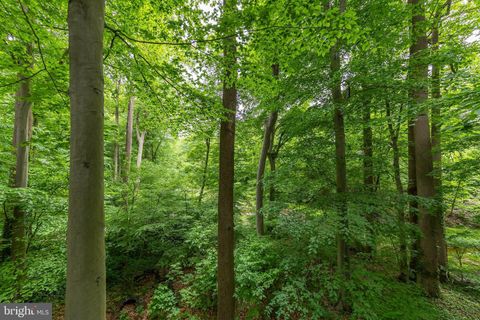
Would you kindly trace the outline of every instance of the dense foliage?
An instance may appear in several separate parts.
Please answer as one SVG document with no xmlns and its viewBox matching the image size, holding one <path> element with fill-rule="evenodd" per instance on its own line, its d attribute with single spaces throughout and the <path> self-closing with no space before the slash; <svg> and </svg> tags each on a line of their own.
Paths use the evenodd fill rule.
<svg viewBox="0 0 480 320">
<path fill-rule="evenodd" d="M 480 201 L 480 4 L 479 0 L 423 1 L 428 48 L 412 64 L 412 5 L 396 0 L 347 1 L 345 10 L 335 1 L 238 1 L 235 13 L 224 13 L 221 1 L 197 0 L 182 1 L 106 0 L 103 63 L 105 80 L 104 135 L 107 296 L 108 319 L 201 319 L 214 319 L 217 306 L 217 208 L 219 181 L 219 124 L 226 116 L 220 99 L 226 62 L 223 56 L 225 39 L 236 39 L 238 102 L 236 118 L 234 200 L 235 238 L 235 295 L 237 316 L 241 319 L 449 319 L 480 319 Z M 55 318 L 62 319 L 66 286 L 70 116 L 67 1 L 0 0 L 0 214 L 0 302 L 54 302 Z M 441 298 L 432 300 L 414 280 L 402 279 L 402 244 L 407 247 L 409 263 L 417 255 L 416 240 L 424 236 L 420 226 L 410 220 L 412 202 L 434 211 L 439 207 L 448 249 L 448 278 L 441 285 Z M 430 175 L 442 180 L 435 197 L 425 198 L 408 193 L 409 129 L 411 119 L 426 109 L 433 127 L 440 128 L 441 144 L 434 145 L 433 153 L 441 149 L 441 166 L 436 162 Z M 24 145 L 29 147 L 27 188 L 14 185 L 17 146 L 13 140 L 19 89 L 28 80 L 31 91 L 25 99 L 32 104 L 32 135 Z M 17 209 L 25 213 L 25 274 L 19 276 L 19 265 L 12 257 L 12 227 Z M 333 116 L 340 110 L 344 121 L 347 191 L 338 193 L 338 138 Z M 339 234 L 348 244 L 348 276 L 337 272 Z M 421 86 L 429 89 L 427 100 L 414 104 L 411 93 Z M 414 63 L 426 65 L 428 73 L 421 82 L 411 74 Z M 265 151 L 264 174 L 258 176 L 259 159 L 265 139 L 270 139 L 270 148 Z M 265 218 L 265 235 L 257 235 L 255 218 L 260 214 Z M 256 186 L 262 182 L 264 206 L 256 210 Z M 128 122 L 133 126 L 132 154 L 128 155 Z M 278 114 L 270 136 L 265 133 L 273 113 Z M 339 85 L 341 105 L 332 96 L 332 88 Z M 341 66 L 332 68 L 335 53 Z M 128 121 L 129 107 L 134 115 Z"/>
</svg>

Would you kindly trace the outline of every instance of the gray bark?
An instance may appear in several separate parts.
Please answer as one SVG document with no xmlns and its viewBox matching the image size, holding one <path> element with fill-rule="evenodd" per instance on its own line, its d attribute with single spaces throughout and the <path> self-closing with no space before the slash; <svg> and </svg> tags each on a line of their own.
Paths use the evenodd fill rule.
<svg viewBox="0 0 480 320">
<path fill-rule="evenodd" d="M 135 101 L 135 97 L 132 96 L 129 101 L 128 107 L 127 120 L 126 129 L 125 152 L 125 170 L 123 178 L 125 182 L 128 182 L 131 164 L 132 149 L 133 131 L 133 118 Z"/>
<path fill-rule="evenodd" d="M 146 134 L 146 131 L 140 131 L 137 127 L 137 133 L 136 131 L 137 137 L 138 150 L 137 154 L 136 167 L 138 169 L 142 168 L 141 167 L 143 156 L 143 151 Z"/>
<path fill-rule="evenodd" d="M 116 131 L 114 147 L 114 164 L 113 181 L 117 181 L 120 174 L 120 148 L 118 140 L 119 132 L 119 106 L 120 86 L 120 82 L 121 84 L 120 78 L 117 82 L 116 89 L 116 94 L 115 115 L 115 119 Z"/>
<path fill-rule="evenodd" d="M 67 274 L 65 320 L 101 320 L 106 318 L 105 248 L 104 195 L 104 145 L 103 141 L 104 99 L 103 60 L 104 0 L 70 0 L 68 11 L 69 41 L 70 75 L 71 131 L 70 144 L 70 169 L 69 210 L 67 240 Z"/>
<path fill-rule="evenodd" d="M 31 107 L 32 104 L 30 100 L 31 92 L 29 79 L 25 79 L 23 75 L 19 75 L 19 79 L 22 80 L 15 96 L 15 112 L 14 135 L 14 144 L 16 156 L 15 175 L 14 188 L 26 188 L 28 184 L 29 152 L 30 147 L 29 145 L 31 136 L 33 119 Z M 12 232 L 11 255 L 15 266 L 16 280 L 16 295 L 17 299 L 21 299 L 21 291 L 26 275 L 25 265 L 26 253 L 25 213 L 22 207 L 17 205 L 13 209 Z"/>
</svg>

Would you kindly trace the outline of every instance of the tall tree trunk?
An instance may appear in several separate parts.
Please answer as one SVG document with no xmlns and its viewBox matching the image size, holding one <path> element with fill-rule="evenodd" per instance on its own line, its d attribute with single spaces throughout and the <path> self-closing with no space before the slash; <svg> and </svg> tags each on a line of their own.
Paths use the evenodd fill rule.
<svg viewBox="0 0 480 320">
<path fill-rule="evenodd" d="M 263 181 L 266 162 L 268 154 L 272 147 L 273 139 L 272 135 L 274 135 L 275 127 L 278 116 L 278 111 L 272 111 L 269 116 L 266 122 L 265 121 L 263 142 L 257 171 L 256 190 L 256 229 L 258 235 L 263 235 L 265 231 L 264 228 L 264 218 L 262 210 L 263 209 L 264 187 Z M 272 74 L 274 78 L 278 78 L 279 72 L 279 66 L 275 63 L 272 67 Z"/>
<path fill-rule="evenodd" d="M 15 131 L 14 145 L 16 152 L 16 160 L 14 188 L 26 188 L 28 184 L 29 150 L 29 142 L 31 135 L 33 118 L 32 114 L 30 96 L 30 80 L 25 78 L 23 75 L 19 75 L 20 86 L 16 93 L 15 100 L 15 114 L 14 133 Z M 21 300 L 21 291 L 26 275 L 25 265 L 26 251 L 25 214 L 23 208 L 17 204 L 13 209 L 11 255 L 15 266 L 16 278 L 16 295 L 17 299 Z"/>
<path fill-rule="evenodd" d="M 418 206 L 417 201 L 413 197 L 417 196 L 416 168 L 415 165 L 416 161 L 415 157 L 414 124 L 413 120 L 411 117 L 408 121 L 408 177 L 407 194 L 411 197 L 409 201 L 409 221 L 412 226 L 418 226 Z M 417 277 L 418 263 L 419 236 L 414 228 L 411 235 L 412 237 L 412 242 L 410 250 L 409 277 L 411 281 L 416 281 Z"/>
<path fill-rule="evenodd" d="M 448 258 L 447 245 L 445 239 L 444 216 L 443 196 L 442 187 L 442 163 L 441 140 L 441 107 L 439 103 L 434 103 L 431 110 L 432 118 L 432 127 L 431 129 L 433 158 L 434 180 L 435 190 L 437 203 L 435 207 L 436 213 L 438 217 L 436 227 L 435 225 L 438 250 L 439 280 L 445 283 L 448 279 Z M 441 66 L 436 62 L 432 64 L 432 98 L 437 99 L 441 98 L 440 81 L 440 72 Z M 432 30 L 432 50 L 438 50 L 439 42 L 439 27 L 441 16 L 438 10 L 435 16 L 434 26 Z"/>
<path fill-rule="evenodd" d="M 69 211 L 67 241 L 67 275 L 65 320 L 96 320 L 105 319 L 106 315 L 105 251 L 104 192 L 104 149 L 103 137 L 104 133 L 103 122 L 104 103 L 103 54 L 104 0 L 70 0 L 68 12 L 70 71 L 71 136 L 70 141 L 70 168 Z"/>
<path fill-rule="evenodd" d="M 138 169 L 142 168 L 141 167 L 143 156 L 143 151 L 145 140 L 146 135 L 146 131 L 140 131 L 137 127 L 137 133 L 136 131 L 137 138 L 138 150 L 137 154 L 136 167 Z"/>
<path fill-rule="evenodd" d="M 373 136 L 371 124 L 371 114 L 369 102 L 370 101 L 366 101 L 363 107 L 363 155 L 364 153 L 363 162 L 363 173 L 364 187 L 366 192 L 373 192 L 374 190 L 373 158 Z"/>
<path fill-rule="evenodd" d="M 203 196 L 206 183 L 207 179 L 208 167 L 210 151 L 210 139 L 208 136 L 205 140 L 206 148 L 205 158 L 202 176 L 201 188 L 200 189 L 199 196 L 198 200 L 201 205 L 203 197 Z"/>
<path fill-rule="evenodd" d="M 116 96 L 115 113 L 115 117 L 116 133 L 114 147 L 114 165 L 113 180 L 118 182 L 118 178 L 120 174 L 120 150 L 118 138 L 119 134 L 119 105 L 120 87 L 121 81 L 122 80 L 118 79 L 116 87 Z"/>
<path fill-rule="evenodd" d="M 388 101 L 386 103 L 386 107 L 388 122 L 388 126 L 390 137 L 390 141 L 393 153 L 392 163 L 394 171 L 394 178 L 397 191 L 399 195 L 397 214 L 399 233 L 399 266 L 400 272 L 398 279 L 403 282 L 406 282 L 408 278 L 408 266 L 407 241 L 405 223 L 405 209 L 402 197 L 403 197 L 404 189 L 401 179 L 400 162 L 400 153 L 398 143 L 398 141 L 401 121 L 398 121 L 396 128 L 394 127 L 390 105 Z"/>
<path fill-rule="evenodd" d="M 412 10 L 412 45 L 410 51 L 410 79 L 414 85 L 411 91 L 411 100 L 414 107 L 424 102 L 428 97 L 428 90 L 425 84 L 428 77 L 428 66 L 423 60 L 428 45 L 425 27 L 425 21 L 424 4 L 423 0 L 408 0 Z M 435 213 L 430 211 L 427 205 L 419 203 L 418 218 L 419 225 L 422 235 L 420 239 L 419 262 L 419 280 L 425 292 L 428 296 L 435 297 L 439 297 L 438 264 L 438 253 L 436 239 L 435 228 L 437 217 Z M 418 197 L 429 199 L 435 198 L 435 191 L 432 173 L 433 169 L 432 149 L 431 145 L 428 113 L 424 109 L 417 114 L 414 126 L 415 156 L 415 160 L 417 188 Z"/>
<path fill-rule="evenodd" d="M 223 83 L 223 94 L 222 103 L 225 110 L 225 120 L 221 121 L 220 135 L 219 158 L 219 182 L 218 205 L 218 267 L 217 275 L 218 293 L 217 320 L 233 320 L 235 312 L 235 301 L 234 296 L 235 288 L 234 265 L 234 210 L 234 158 L 235 120 L 237 104 L 237 96 L 236 81 L 237 77 L 236 56 L 236 41 L 234 37 L 229 37 L 224 40 L 224 65 L 225 71 Z M 234 29 L 232 16 L 236 10 L 236 0 L 224 0 L 223 5 L 222 23 L 223 31 L 227 34 L 231 34 Z"/>
<path fill-rule="evenodd" d="M 135 97 L 132 96 L 129 101 L 128 107 L 127 120 L 126 129 L 125 152 L 125 170 L 123 178 L 124 182 L 128 182 L 131 164 L 132 147 L 133 133 L 133 117 L 134 111 Z"/>
<path fill-rule="evenodd" d="M 345 158 L 346 146 L 343 108 L 343 99 L 341 87 L 341 76 L 340 71 L 341 65 L 340 48 L 341 48 L 339 40 L 336 45 L 331 49 L 330 56 L 330 67 L 331 77 L 334 81 L 331 90 L 332 98 L 334 106 L 334 113 L 333 118 L 335 138 L 336 180 L 336 189 L 339 200 L 338 208 L 339 220 L 339 224 L 337 234 L 337 271 L 342 278 L 346 279 L 349 273 L 348 258 L 348 251 L 346 237 L 346 231 L 348 227 L 347 206 L 346 198 L 347 186 L 346 160 Z M 342 288 L 340 294 L 340 309 L 346 309 L 345 288 Z M 346 0 L 340 0 L 339 4 L 341 14 L 346 10 Z"/>
</svg>

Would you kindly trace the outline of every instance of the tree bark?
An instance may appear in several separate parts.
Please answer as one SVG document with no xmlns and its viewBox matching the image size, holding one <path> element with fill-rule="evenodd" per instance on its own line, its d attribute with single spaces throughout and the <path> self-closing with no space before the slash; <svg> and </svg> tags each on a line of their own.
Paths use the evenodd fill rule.
<svg viewBox="0 0 480 320">
<path fill-rule="evenodd" d="M 278 115 L 277 111 L 273 111 L 269 116 L 265 124 L 263 142 L 257 171 L 256 192 L 256 229 L 258 235 L 264 235 L 264 217 L 262 211 L 263 206 L 264 190 L 264 186 L 263 182 L 268 150 L 270 149 L 271 136 L 274 130 L 274 128 Z"/>
<path fill-rule="evenodd" d="M 234 296 L 235 288 L 234 265 L 234 160 L 235 120 L 237 104 L 237 96 L 236 81 L 237 77 L 236 60 L 236 40 L 232 37 L 228 37 L 223 41 L 224 59 L 224 65 L 225 71 L 223 85 L 222 103 L 225 110 L 225 120 L 222 120 L 220 130 L 219 163 L 219 182 L 218 205 L 218 268 L 217 275 L 218 293 L 217 320 L 233 320 L 235 312 L 235 301 Z M 226 34 L 231 34 L 234 29 L 232 25 L 231 15 L 236 11 L 236 0 L 224 0 L 223 4 L 222 25 Z"/>
<path fill-rule="evenodd" d="M 116 96 L 115 113 L 115 117 L 116 133 L 114 147 L 114 166 L 113 179 L 114 181 L 118 181 L 118 177 L 120 176 L 120 149 L 118 140 L 119 132 L 119 106 L 120 86 L 120 82 L 121 84 L 120 78 L 117 82 L 116 89 Z"/>
<path fill-rule="evenodd" d="M 274 134 L 273 132 L 270 151 L 268 153 L 268 158 L 270 166 L 270 176 L 271 180 L 274 180 L 276 168 L 276 164 L 277 152 L 273 150 L 272 146 L 274 142 Z M 274 181 L 270 181 L 269 190 L 269 201 L 271 202 L 275 201 L 276 197 L 276 190 L 275 186 Z"/>
<path fill-rule="evenodd" d="M 200 189 L 199 196 L 198 200 L 201 205 L 203 197 L 203 196 L 207 178 L 208 168 L 209 159 L 210 151 L 210 139 L 209 137 L 205 139 L 206 149 L 205 159 L 204 164 L 202 176 L 201 188 Z"/>
<path fill-rule="evenodd" d="M 146 131 L 140 131 L 137 127 L 137 133 L 136 131 L 137 137 L 138 150 L 137 154 L 136 167 L 138 169 L 142 168 L 141 167 L 143 156 L 143 151 L 146 134 Z"/>
<path fill-rule="evenodd" d="M 28 184 L 29 151 L 30 147 L 29 144 L 31 136 L 33 119 L 31 107 L 32 104 L 30 100 L 31 96 L 30 80 L 25 78 L 23 75 L 19 75 L 20 85 L 15 96 L 15 102 L 14 145 L 16 152 L 16 160 L 14 188 L 26 188 Z M 13 264 L 14 262 L 16 277 L 16 298 L 21 300 L 21 291 L 26 275 L 25 265 L 26 255 L 25 213 L 21 206 L 15 205 L 13 209 L 11 253 Z"/>
<path fill-rule="evenodd" d="M 266 122 L 265 121 L 263 142 L 257 171 L 256 188 L 256 229 L 258 235 L 263 235 L 265 231 L 264 228 L 264 218 L 262 210 L 263 209 L 264 187 L 263 181 L 266 162 L 268 154 L 272 147 L 273 139 L 272 135 L 274 134 L 276 122 L 278 117 L 278 111 L 272 111 L 269 116 Z M 272 73 L 274 78 L 278 78 L 279 72 L 279 67 L 275 63 L 272 67 Z M 272 162 L 270 159 L 270 165 Z"/>
<path fill-rule="evenodd" d="M 123 178 L 124 182 L 128 182 L 131 164 L 132 147 L 133 133 L 133 117 L 134 111 L 135 97 L 132 96 L 129 101 L 128 107 L 127 120 L 126 129 L 125 152 L 125 170 Z"/>
<path fill-rule="evenodd" d="M 414 123 L 411 117 L 408 122 L 408 177 L 407 194 L 411 197 L 409 201 L 409 221 L 411 225 L 418 226 L 418 208 L 417 201 L 413 198 L 417 196 L 416 167 L 415 166 L 416 161 L 415 156 L 415 150 Z M 411 234 L 412 242 L 410 250 L 409 277 L 411 281 L 417 281 L 418 260 L 419 240 L 420 239 L 415 229 Z"/>
<path fill-rule="evenodd" d="M 67 241 L 67 275 L 65 320 L 100 320 L 106 317 L 105 251 L 104 193 L 104 162 L 103 123 L 104 101 L 103 58 L 104 0 L 70 0 L 68 11 L 69 41 L 70 75 L 71 131 L 70 146 L 70 168 L 69 211 Z"/>
<path fill-rule="evenodd" d="M 408 0 L 412 10 L 412 45 L 410 51 L 410 78 L 414 84 L 410 92 L 412 105 L 417 106 L 424 102 L 428 97 L 428 89 L 425 84 L 428 77 L 428 66 L 423 60 L 428 45 L 425 27 L 425 12 L 423 0 Z M 426 294 L 431 297 L 438 297 L 440 293 L 438 277 L 438 254 L 435 230 L 437 217 L 435 213 L 430 210 L 428 205 L 420 202 L 418 213 L 418 222 L 422 235 L 419 243 L 420 247 L 419 254 L 419 280 Z M 432 174 L 433 168 L 432 149 L 431 145 L 428 113 L 424 109 L 417 114 L 414 126 L 415 156 L 415 163 L 417 187 L 417 193 L 419 197 L 427 199 L 433 199 L 435 195 L 434 183 Z"/>
</svg>

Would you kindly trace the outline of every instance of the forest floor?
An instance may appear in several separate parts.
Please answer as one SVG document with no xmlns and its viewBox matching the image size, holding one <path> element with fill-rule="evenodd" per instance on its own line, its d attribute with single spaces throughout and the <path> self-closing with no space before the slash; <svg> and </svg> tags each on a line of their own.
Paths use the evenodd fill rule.
<svg viewBox="0 0 480 320">
<path fill-rule="evenodd" d="M 458 260 L 455 259 L 455 249 L 450 249 L 450 276 L 449 283 L 442 285 L 442 295 L 440 299 L 434 299 L 430 300 L 433 307 L 438 310 L 439 317 L 435 316 L 432 320 L 480 320 L 480 255 L 477 250 L 467 251 L 462 259 L 462 267 L 460 268 Z M 126 297 L 114 288 L 110 293 L 109 309 L 110 311 L 107 320 L 149 320 L 148 313 L 148 306 L 151 300 L 156 287 L 163 281 L 161 276 L 157 274 L 149 274 L 136 281 L 136 285 L 131 291 L 131 296 L 136 298 Z M 193 319 L 214 320 L 215 316 L 214 312 L 201 312 L 180 306 L 181 313 L 186 313 L 197 317 Z M 473 232 L 474 237 L 480 234 L 480 229 L 460 227 L 449 227 L 447 230 L 447 235 L 451 235 L 468 231 Z M 173 283 L 173 290 L 177 295 L 184 286 L 180 280 Z M 244 320 L 248 318 L 240 313 L 239 320 Z M 180 317 L 171 319 L 190 319 L 190 317 Z M 351 319 L 348 317 L 343 317 L 340 319 Z"/>
<path fill-rule="evenodd" d="M 442 286 L 442 297 L 432 301 L 441 316 L 438 320 L 480 320 L 480 282 L 476 281 L 480 276 L 480 259 L 465 259 L 464 265 L 465 271 L 463 282 L 459 277 L 455 265 L 452 261 L 453 267 L 451 283 Z M 137 281 L 135 287 L 131 289 L 129 296 L 126 296 L 121 292 L 122 288 L 110 288 L 109 292 L 107 320 L 150 320 L 147 311 L 155 289 L 162 281 L 157 274 L 147 274 Z M 181 308 L 182 313 L 188 311 L 189 314 L 197 316 L 197 319 L 208 320 L 212 320 L 216 318 L 213 312 L 202 312 Z M 59 320 L 64 319 L 64 305 L 57 305 L 54 314 L 54 320 Z M 180 281 L 174 284 L 174 289 L 177 293 L 183 285 Z M 240 320 L 248 319 L 246 317 L 240 316 Z M 181 317 L 177 319 L 189 319 Z"/>
<path fill-rule="evenodd" d="M 462 252 L 459 248 L 449 247 L 449 264 L 450 278 L 447 284 L 442 285 L 441 298 L 424 301 L 430 306 L 439 312 L 433 316 L 427 320 L 480 320 L 480 253 L 477 247 Z M 108 288 L 108 309 L 107 320 L 153 320 L 148 314 L 149 305 L 152 301 L 155 290 L 160 284 L 165 283 L 168 270 L 156 270 L 142 275 L 135 279 L 129 287 L 119 286 Z M 476 225 L 465 226 L 465 222 L 460 218 L 456 217 L 450 221 L 447 221 L 446 235 L 448 239 L 457 235 L 475 240 L 480 239 L 480 227 Z M 180 315 L 167 319 L 188 319 L 215 320 L 215 314 L 213 310 L 207 311 L 192 310 L 185 306 L 179 305 Z M 378 272 L 388 274 L 390 283 L 395 283 L 395 273 L 391 271 L 389 264 L 381 258 L 378 261 Z M 180 297 L 180 292 L 185 286 L 180 277 L 171 283 L 172 291 Z M 54 312 L 54 320 L 63 320 L 64 309 L 62 305 L 56 305 Z M 395 319 L 402 320 L 402 315 L 392 318 L 391 314 L 384 317 L 380 315 L 378 319 Z M 248 319 L 240 309 L 239 320 L 256 320 L 248 316 Z M 353 317 L 339 316 L 335 319 L 354 319 Z M 249 224 L 249 217 L 245 216 L 242 223 Z M 182 270 L 182 273 L 189 273 L 195 270 Z M 404 289 L 408 293 L 407 284 Z M 188 313 L 190 316 L 181 316 Z M 288 320 L 298 320 L 293 318 Z"/>
</svg>

